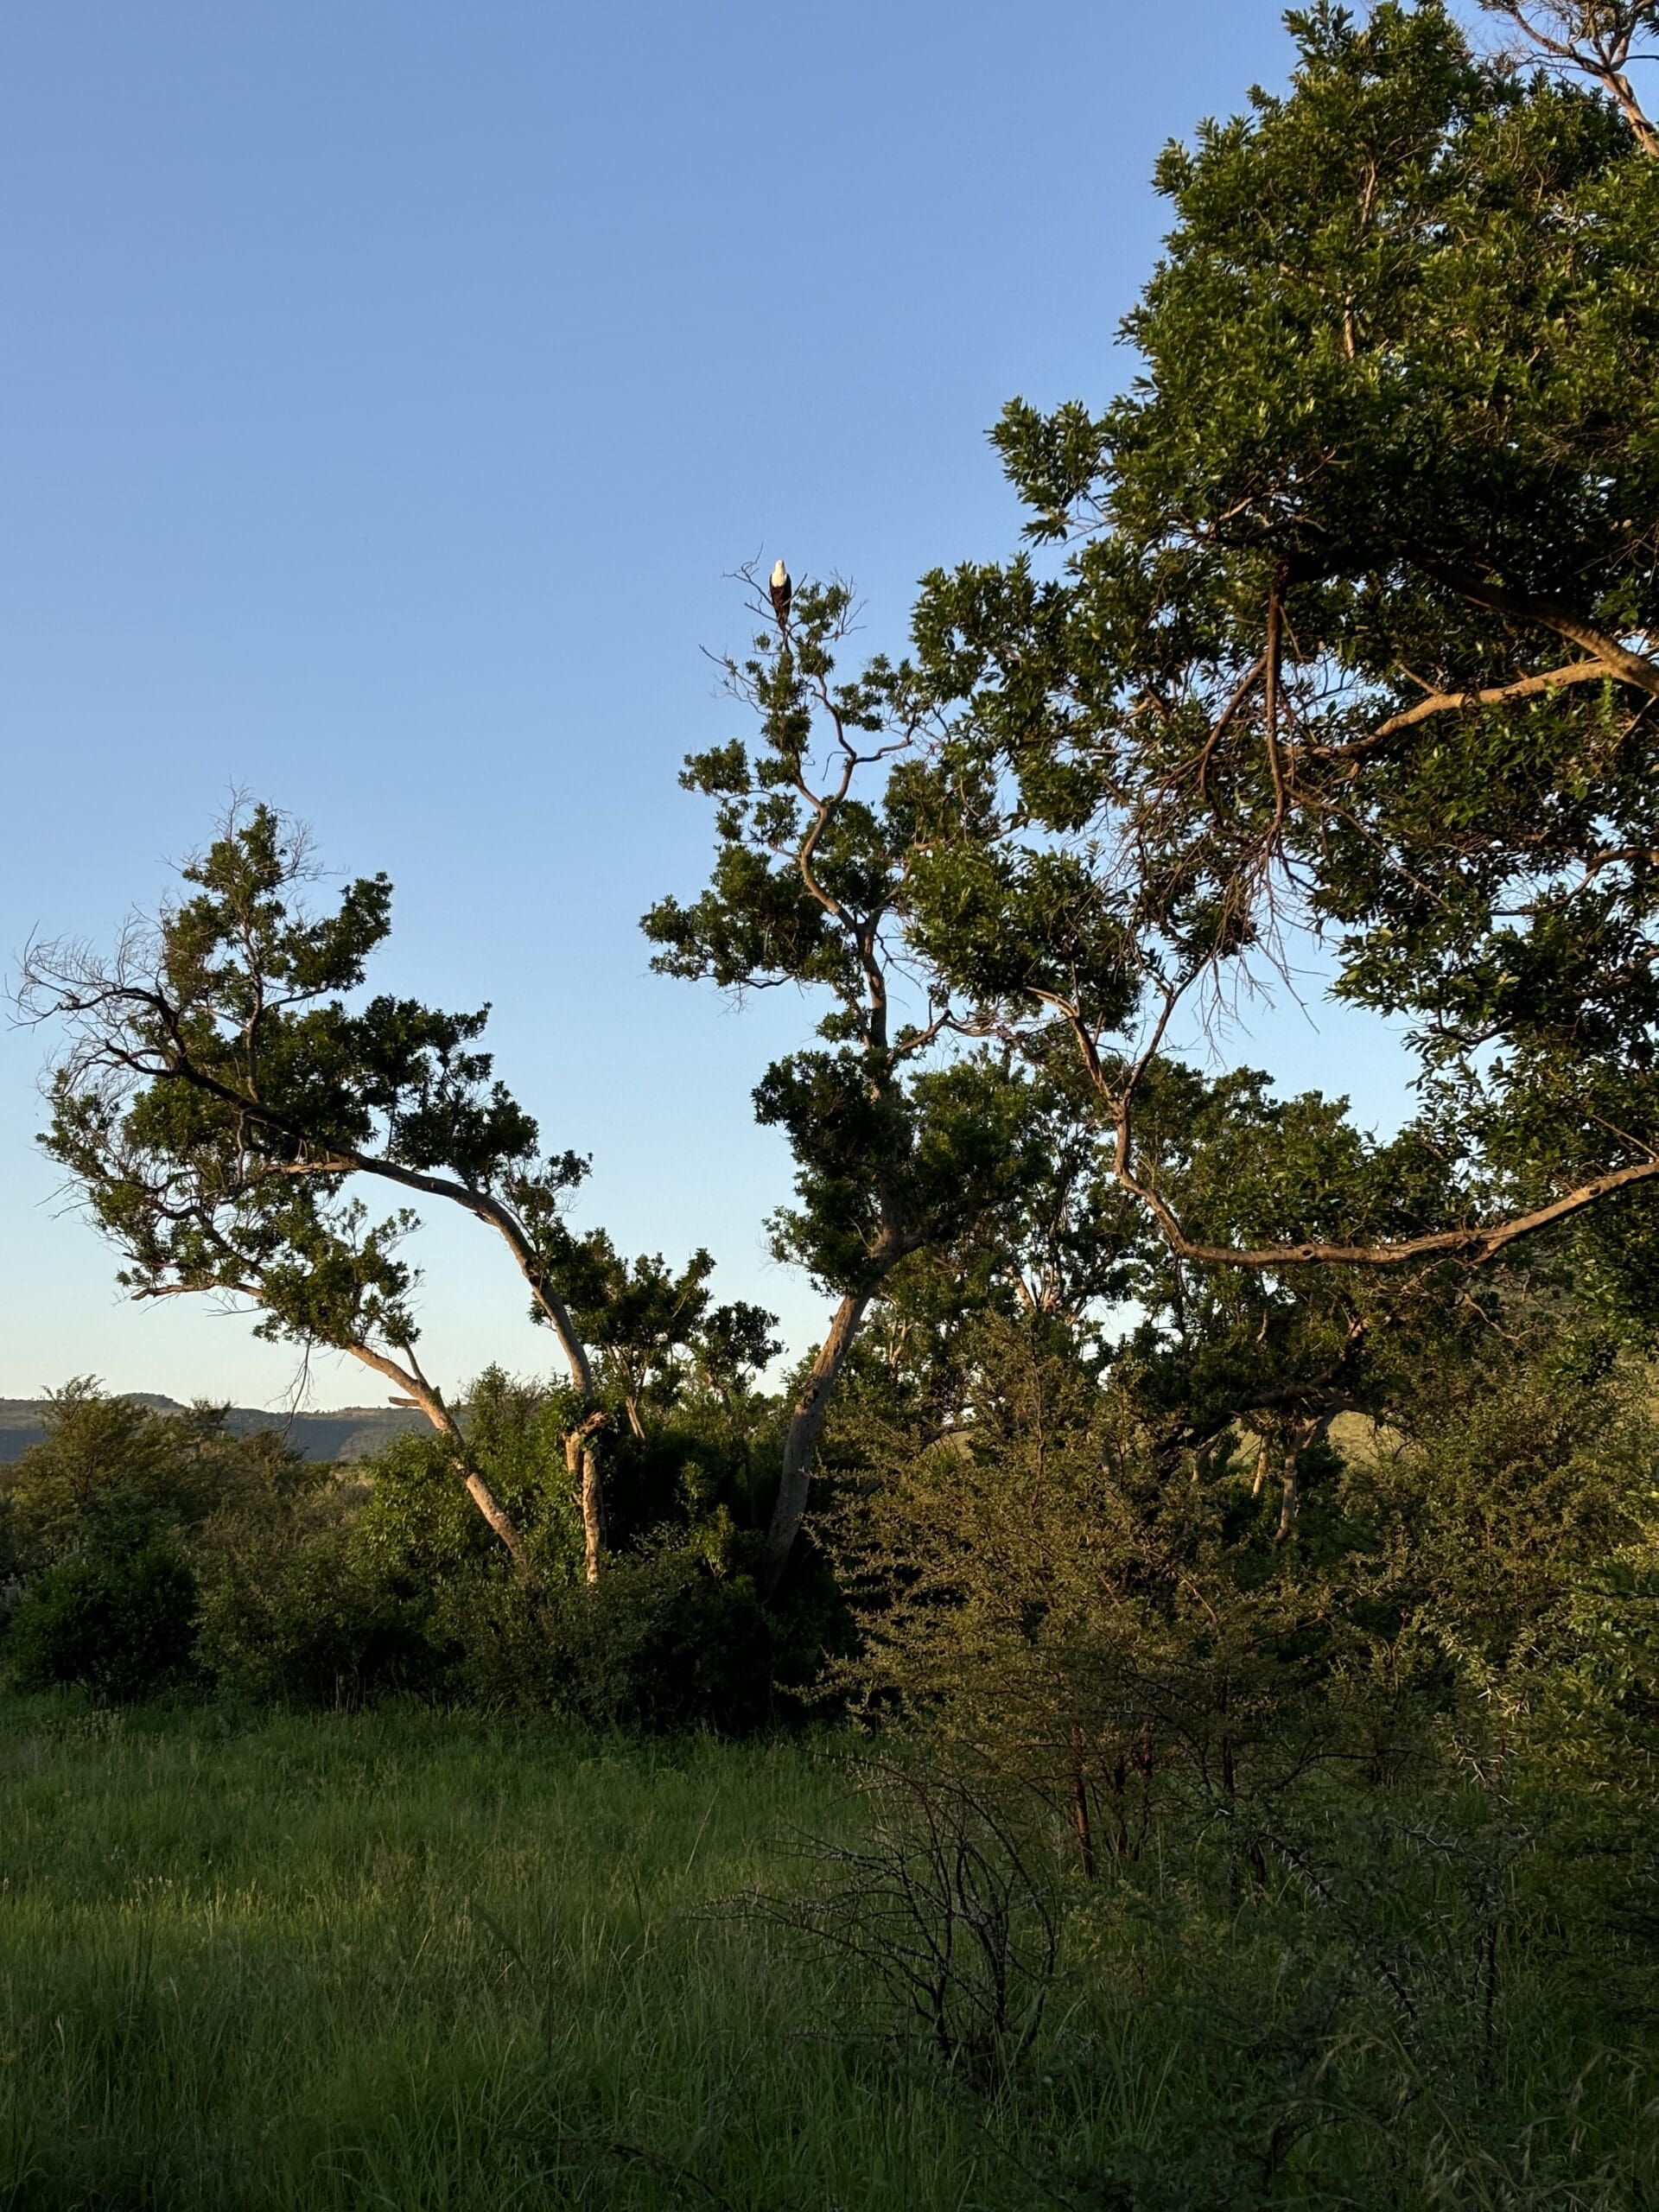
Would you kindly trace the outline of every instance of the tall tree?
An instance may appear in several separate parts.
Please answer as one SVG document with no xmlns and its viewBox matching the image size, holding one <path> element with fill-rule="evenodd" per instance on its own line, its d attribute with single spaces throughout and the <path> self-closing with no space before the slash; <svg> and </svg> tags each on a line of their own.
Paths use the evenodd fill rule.
<svg viewBox="0 0 1659 2212">
<path fill-rule="evenodd" d="M 1011 404 L 995 435 L 1037 543 L 1060 551 L 933 575 L 917 608 L 911 687 L 939 716 L 935 773 L 977 797 L 912 877 L 908 937 L 934 988 L 1002 1025 L 1058 1019 L 1071 1032 L 1115 1142 L 1116 1174 L 1185 1260 L 1258 1269 L 1488 1262 L 1524 1239 L 1659 1180 L 1659 862 L 1652 809 L 1659 700 L 1659 161 L 1625 71 L 1652 7 L 1524 5 L 1504 10 L 1558 67 L 1552 74 L 1477 53 L 1440 0 L 1382 1 L 1363 22 L 1328 3 L 1289 16 L 1300 53 L 1291 90 L 1163 155 L 1156 180 L 1176 216 L 1165 255 L 1124 328 L 1141 365 L 1128 391 L 1103 411 Z M 1335 1234 L 1308 1218 L 1256 1241 L 1236 1222 L 1203 1231 L 1173 1205 L 1141 1136 L 1142 1108 L 1166 1045 L 1291 958 L 1305 931 L 1335 958 L 1339 997 L 1410 1022 L 1427 1088 L 1420 1140 L 1456 1170 L 1421 1213 Z"/>
<path fill-rule="evenodd" d="M 872 1301 L 909 1255 L 962 1233 L 1013 1172 L 1019 1090 L 993 1060 L 930 1064 L 959 1032 L 946 991 L 907 1001 L 902 950 L 915 870 L 959 796 L 943 788 L 928 760 L 929 707 L 911 671 L 877 658 L 851 682 L 837 679 L 836 658 L 854 624 L 852 594 L 840 582 L 774 591 L 749 576 L 752 610 L 762 624 L 749 658 L 723 664 L 728 693 L 755 718 L 756 734 L 689 758 L 681 784 L 716 800 L 716 858 L 709 887 L 689 906 L 669 897 L 644 918 L 658 970 L 739 991 L 792 984 L 829 998 L 817 1048 L 790 1054 L 770 1068 L 754 1094 L 760 1120 L 787 1132 L 798 1163 L 798 1204 L 772 1224 L 778 1255 L 802 1264 L 837 1303 L 791 1409 L 779 1491 L 761 1562 L 762 1587 L 775 1590 L 791 1558 L 806 1510 L 814 1455 L 830 1401 Z"/>
</svg>

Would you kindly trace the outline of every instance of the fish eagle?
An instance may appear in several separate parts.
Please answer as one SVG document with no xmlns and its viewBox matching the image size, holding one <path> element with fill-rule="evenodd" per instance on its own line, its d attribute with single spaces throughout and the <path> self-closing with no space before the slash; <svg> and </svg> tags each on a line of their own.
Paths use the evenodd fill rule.
<svg viewBox="0 0 1659 2212">
<path fill-rule="evenodd" d="M 780 626 L 787 622 L 792 595 L 792 582 L 784 563 L 780 557 L 775 563 L 771 574 L 769 585 L 771 601 Z"/>
</svg>

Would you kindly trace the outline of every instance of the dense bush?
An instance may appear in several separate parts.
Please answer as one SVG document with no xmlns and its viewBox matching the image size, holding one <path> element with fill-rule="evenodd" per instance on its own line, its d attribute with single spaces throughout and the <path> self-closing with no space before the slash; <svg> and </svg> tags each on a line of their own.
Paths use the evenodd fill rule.
<svg viewBox="0 0 1659 2212">
<path fill-rule="evenodd" d="M 1539 1357 L 1426 1399 L 1411 1436 L 1351 1421 L 1340 1450 L 1316 1437 L 1296 1453 L 1294 1520 L 1238 1427 L 1198 1452 L 1161 1436 L 1136 1396 L 1133 1369 L 1103 1380 L 1052 1328 L 988 1314 L 974 1324 L 964 1402 L 946 1427 L 931 1407 L 895 1407 L 868 1389 L 842 1432 L 849 1463 L 836 1535 L 836 1560 L 860 1614 L 861 1643 L 836 1674 L 863 1708 L 934 1729 L 1065 1808 L 1085 1863 L 1141 1853 L 1161 1818 L 1200 1810 L 1263 1863 L 1281 1813 L 1313 1784 L 1421 1787 L 1476 1746 L 1503 1762 L 1516 1792 L 1548 1798 L 1573 1751 L 1605 1826 L 1617 1805 L 1647 1806 L 1656 1732 L 1651 1592 L 1659 1565 L 1654 1479 L 1659 1449 L 1645 1370 L 1609 1348 L 1549 1335 Z"/>
<path fill-rule="evenodd" d="M 834 1603 L 822 1574 L 803 1576 L 796 1607 L 776 1622 L 760 1605 L 752 1580 L 753 1440 L 719 1405 L 696 1408 L 647 1436 L 616 1438 L 611 1460 L 619 1518 L 607 1570 L 594 1590 L 582 1580 L 582 1529 L 563 1448 L 569 1413 L 562 1395 L 490 1372 L 474 1389 L 467 1411 L 470 1447 L 525 1532 L 531 1573 L 517 1576 L 461 1485 L 439 1439 L 410 1434 L 350 1472 L 306 1466 L 267 1438 L 235 1439 L 210 1411 L 165 1415 L 77 1383 L 54 1402 L 48 1440 L 6 1472 L 3 1533 L 17 1605 L 5 1657 L 20 1682 L 83 1684 L 105 1698 L 131 1698 L 188 1680 L 258 1700 L 350 1707 L 400 1692 L 660 1731 L 701 1726 L 741 1733 L 774 1717 L 774 1673 L 806 1680 L 818 1662 L 817 1621 Z"/>
<path fill-rule="evenodd" d="M 197 1538 L 212 1522 L 269 1509 L 318 1486 L 325 1471 L 307 1465 L 275 1430 L 237 1437 L 226 1427 L 222 1410 L 203 1404 L 176 1413 L 158 1411 L 129 1397 L 105 1395 L 92 1379 L 73 1381 L 47 1402 L 45 1439 L 0 1472 L 0 1573 L 23 1577 L 75 1552 L 99 1518 L 133 1513 L 183 1541 Z"/>
<path fill-rule="evenodd" d="M 270 1548 L 253 1559 L 211 1561 L 203 1590 L 201 1660 L 204 1675 L 220 1687 L 254 1697 L 302 1704 L 355 1706 L 391 1691 L 438 1692 L 447 1686 L 446 1649 L 435 1631 L 433 1597 L 407 1579 L 383 1572 L 346 1528 L 322 1528 Z"/>
<path fill-rule="evenodd" d="M 160 1541 L 147 1541 L 118 1554 L 105 1548 L 69 1558 L 46 1571 L 33 1582 L 11 1618 L 10 1648 L 17 1681 L 24 1688 L 83 1686 L 110 1702 L 141 1700 L 187 1681 L 194 1672 L 198 1626 L 198 1585 L 189 1563 L 178 1551 Z"/>
<path fill-rule="evenodd" d="M 719 1575 L 694 1551 L 681 1548 L 615 1560 L 594 1590 L 575 1583 L 535 1590 L 499 1576 L 447 1591 L 442 1616 L 452 1629 L 456 1657 L 452 1681 L 461 1694 L 489 1705 L 561 1714 L 602 1727 L 626 1726 L 661 1732 L 704 1726 L 731 1735 L 747 1732 L 774 1717 L 772 1630 L 747 1575 Z"/>
<path fill-rule="evenodd" d="M 56 1395 L 48 1406 L 47 1438 L 5 1471 L 0 1491 L 0 1545 L 16 1592 L 4 1655 L 17 1681 L 27 1685 L 79 1685 L 111 1701 L 125 1701 L 203 1678 L 199 1639 L 201 1577 L 234 1528 L 285 1511 L 316 1477 L 272 1434 L 234 1437 L 214 1408 L 201 1407 L 180 1414 L 161 1413 L 129 1398 L 106 1397 L 83 1378 Z"/>
</svg>

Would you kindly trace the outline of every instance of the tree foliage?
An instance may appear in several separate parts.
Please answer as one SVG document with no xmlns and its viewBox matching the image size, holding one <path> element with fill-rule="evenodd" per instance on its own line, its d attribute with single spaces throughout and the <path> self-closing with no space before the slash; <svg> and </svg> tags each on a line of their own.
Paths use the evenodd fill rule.
<svg viewBox="0 0 1659 2212">
<path fill-rule="evenodd" d="M 798 1204 L 773 1222 L 774 1249 L 804 1265 L 839 1305 L 792 1406 L 778 1499 L 761 1569 L 769 1588 L 782 1578 L 804 1518 L 817 1435 L 871 1300 L 910 1255 L 967 1234 L 1020 1167 L 1020 1096 L 1006 1065 L 987 1058 L 938 1065 L 936 1049 L 955 1029 L 948 995 L 907 1005 L 902 959 L 917 866 L 947 821 L 953 797 L 941 791 L 927 759 L 927 708 L 912 671 L 878 658 L 846 682 L 836 666 L 855 617 L 848 586 L 807 583 L 781 605 L 752 590 L 753 611 L 765 623 L 747 658 L 723 664 L 728 694 L 753 716 L 755 734 L 688 758 L 682 785 L 715 801 L 716 852 L 709 887 L 690 904 L 668 897 L 644 918 L 658 970 L 740 992 L 791 984 L 828 997 L 816 1046 L 790 1054 L 766 1071 L 754 1094 L 759 1119 L 787 1133 L 796 1160 Z"/>
<path fill-rule="evenodd" d="M 689 1351 L 708 1312 L 706 1254 L 676 1281 L 660 1259 L 623 1262 L 601 1230 L 575 1235 L 563 1209 L 588 1172 L 584 1158 L 541 1151 L 538 1128 L 479 1048 L 488 1008 L 454 1014 L 404 997 L 364 995 L 368 962 L 391 931 L 391 886 L 383 874 L 348 882 L 332 908 L 312 912 L 305 894 L 316 873 L 305 832 L 264 804 L 234 810 L 207 851 L 181 871 L 187 895 L 128 928 L 111 958 L 72 943 L 31 947 L 21 995 L 28 1015 L 57 1023 L 67 1041 L 50 1076 L 51 1127 L 43 1142 L 128 1262 L 121 1280 L 137 1298 L 206 1294 L 256 1309 L 260 1334 L 346 1351 L 409 1395 L 446 1440 L 454 1467 L 495 1535 L 522 1563 L 520 1532 L 469 1453 L 460 1423 L 418 1360 L 414 1272 L 399 1250 L 417 1217 L 408 1203 L 374 1220 L 358 1192 L 383 1184 L 404 1198 L 455 1205 L 497 1235 L 531 1292 L 535 1316 L 554 1330 L 569 1370 L 575 1411 L 565 1438 L 569 1475 L 581 1499 L 589 1580 L 596 1577 L 605 1534 L 599 1438 L 607 1421 L 592 1352 L 598 1346 L 636 1427 L 641 1391 L 674 1352 Z"/>
<path fill-rule="evenodd" d="M 909 940 L 931 980 L 994 1027 L 1058 1020 L 1072 1036 L 1117 1147 L 1117 1172 L 1179 1251 L 1228 1264 L 1414 1265 L 1442 1255 L 1476 1262 L 1659 1175 L 1653 1073 L 1655 872 L 1649 792 L 1654 770 L 1656 275 L 1659 269 L 1659 170 L 1633 118 L 1600 87 L 1478 54 L 1443 7 L 1380 4 L 1363 23 L 1331 5 L 1292 16 L 1300 54 L 1290 90 L 1164 154 L 1156 179 L 1175 216 L 1165 255 L 1125 327 L 1140 372 L 1107 408 L 1009 406 L 995 436 L 1036 543 L 1064 550 L 934 574 L 917 606 L 911 685 L 937 717 L 936 787 L 976 793 L 912 877 Z M 1400 1194 L 1391 1218 L 1193 1228 L 1168 1204 L 1140 1135 L 1146 1087 L 1183 1010 L 1216 1022 L 1238 989 L 1297 957 L 1303 931 L 1327 948 L 1339 997 L 1409 1024 L 1426 1084 L 1423 1116 L 1377 1171 Z M 1648 10 L 1579 11 L 1612 36 L 1652 28 Z M 1411 1146 L 1445 1164 L 1426 1177 Z"/>
</svg>

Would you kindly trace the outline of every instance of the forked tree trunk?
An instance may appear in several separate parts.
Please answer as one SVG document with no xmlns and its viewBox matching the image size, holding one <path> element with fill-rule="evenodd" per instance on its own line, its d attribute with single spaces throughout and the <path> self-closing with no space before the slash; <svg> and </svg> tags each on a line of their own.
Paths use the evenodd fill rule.
<svg viewBox="0 0 1659 2212">
<path fill-rule="evenodd" d="M 779 1491 L 761 1558 L 759 1581 L 762 1597 L 769 1599 L 777 1589 L 786 1569 L 805 1514 L 817 1446 L 834 1390 L 874 1294 L 868 1288 L 843 1297 L 791 1412 L 785 1441 Z"/>
</svg>

